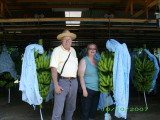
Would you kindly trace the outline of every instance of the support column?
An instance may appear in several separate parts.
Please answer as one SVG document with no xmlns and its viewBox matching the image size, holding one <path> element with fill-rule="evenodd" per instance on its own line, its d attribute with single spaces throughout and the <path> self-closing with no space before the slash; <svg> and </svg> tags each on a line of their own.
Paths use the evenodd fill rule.
<svg viewBox="0 0 160 120">
<path fill-rule="evenodd" d="M 4 8 L 4 4 L 1 0 L 0 2 L 0 17 L 3 17 Z"/>
</svg>

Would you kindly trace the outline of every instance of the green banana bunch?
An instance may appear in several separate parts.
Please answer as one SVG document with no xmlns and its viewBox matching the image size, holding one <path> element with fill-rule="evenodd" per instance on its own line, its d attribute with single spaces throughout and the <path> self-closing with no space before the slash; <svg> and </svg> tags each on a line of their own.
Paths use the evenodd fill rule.
<svg viewBox="0 0 160 120">
<path fill-rule="evenodd" d="M 6 82 L 8 83 L 4 86 L 7 88 L 10 88 L 14 86 L 14 81 L 9 81 L 11 82 Z"/>
<path fill-rule="evenodd" d="M 104 72 L 113 71 L 114 56 L 114 53 L 113 52 L 109 52 L 107 49 L 105 52 L 104 50 L 101 54 L 101 58 L 99 60 L 98 64 L 98 68 L 99 70 Z"/>
<path fill-rule="evenodd" d="M 40 84 L 39 87 L 40 85 L 43 89 L 40 90 L 40 94 L 43 99 L 45 99 L 47 96 L 49 92 L 49 86 L 48 85 Z"/>
<path fill-rule="evenodd" d="M 113 90 L 113 79 L 112 76 L 109 75 L 105 76 L 104 75 L 99 78 L 99 88 L 101 88 L 101 89 L 99 89 L 101 93 L 101 92 L 103 93 L 108 91 L 112 91 Z M 103 88 L 103 89 L 102 89 Z"/>
<path fill-rule="evenodd" d="M 135 82 L 134 80 L 135 87 L 136 87 L 138 91 L 144 92 L 145 91 L 149 91 L 151 89 L 153 80 L 152 76 L 154 75 L 155 71 L 154 63 L 151 61 L 150 60 L 147 56 L 147 54 L 143 51 L 141 56 L 140 57 L 136 56 L 134 60 L 135 69 L 134 74 L 134 78 Z"/>
<path fill-rule="evenodd" d="M 38 82 L 44 84 L 50 84 L 51 80 L 51 76 L 50 72 L 46 71 L 39 71 L 41 72 L 37 72 L 37 74 Z"/>
<path fill-rule="evenodd" d="M 4 87 L 5 85 L 5 88 L 10 88 L 14 86 L 14 81 L 11 81 L 7 82 L 3 80 L 0 80 L 0 87 Z"/>
<path fill-rule="evenodd" d="M 99 59 L 98 66 L 99 83 L 99 88 L 100 92 L 104 93 L 105 92 L 109 91 L 113 91 L 113 69 L 114 57 L 114 53 L 112 52 L 110 52 L 107 50 L 103 51 L 101 54 L 101 58 Z"/>
<path fill-rule="evenodd" d="M 108 92 L 108 88 L 106 87 L 99 86 L 99 91 L 102 93 Z"/>
<path fill-rule="evenodd" d="M 48 71 L 39 71 L 39 74 L 37 71 L 38 84 L 39 82 L 38 86 L 39 84 L 39 89 L 41 97 L 44 99 L 45 99 L 49 92 L 49 90 L 51 79 L 51 73 Z"/>
<path fill-rule="evenodd" d="M 6 80 L 12 80 L 13 78 L 9 72 L 5 73 L 4 72 L 3 78 Z"/>
<path fill-rule="evenodd" d="M 39 92 L 42 98 L 45 99 L 47 96 L 49 92 L 49 90 L 51 79 L 51 74 L 49 66 L 50 62 L 50 57 L 51 56 L 47 55 L 47 51 L 46 51 L 42 54 L 38 54 L 38 51 L 35 51 L 35 58 L 37 73 L 38 84 L 39 88 Z"/>
<path fill-rule="evenodd" d="M 0 87 L 3 87 L 7 82 L 3 80 L 0 80 Z"/>
<path fill-rule="evenodd" d="M 39 51 L 39 50 L 34 49 L 34 57 L 37 58 Z"/>
<path fill-rule="evenodd" d="M 0 80 L 1 78 L 0 83 L 0 87 L 3 87 L 10 88 L 14 86 L 14 79 L 9 72 L 4 72 L 0 74 Z"/>
<path fill-rule="evenodd" d="M 36 64 L 36 68 L 39 69 L 49 69 L 50 60 L 50 56 L 46 54 L 48 53 L 46 51 L 42 54 L 41 55 L 37 55 L 37 50 L 35 53 L 36 58 L 35 56 L 36 60 L 35 59 Z"/>
<path fill-rule="evenodd" d="M 135 64 L 134 62 L 135 68 L 137 71 L 142 71 L 143 69 L 142 70 L 143 64 L 143 63 L 141 59 L 136 56 L 135 59 Z"/>
</svg>

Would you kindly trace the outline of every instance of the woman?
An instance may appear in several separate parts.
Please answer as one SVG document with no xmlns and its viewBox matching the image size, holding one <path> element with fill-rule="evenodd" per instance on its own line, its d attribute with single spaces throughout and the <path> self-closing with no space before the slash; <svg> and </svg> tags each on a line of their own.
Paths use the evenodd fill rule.
<svg viewBox="0 0 160 120">
<path fill-rule="evenodd" d="M 95 118 L 96 113 L 98 105 L 100 93 L 98 89 L 98 73 L 97 62 L 94 58 L 94 57 L 96 54 L 97 50 L 97 46 L 94 44 L 89 44 L 87 47 L 87 56 L 81 59 L 78 70 L 78 73 L 80 81 L 81 86 L 83 91 L 81 97 L 81 107 L 82 111 L 80 118 L 80 120 L 94 120 Z"/>
</svg>

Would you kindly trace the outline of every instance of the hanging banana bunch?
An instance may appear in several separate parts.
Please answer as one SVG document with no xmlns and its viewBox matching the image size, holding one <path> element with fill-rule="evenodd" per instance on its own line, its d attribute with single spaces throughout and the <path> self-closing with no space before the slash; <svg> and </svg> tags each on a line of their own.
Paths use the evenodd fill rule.
<svg viewBox="0 0 160 120">
<path fill-rule="evenodd" d="M 39 90 L 41 96 L 44 100 L 46 98 L 49 92 L 50 85 L 51 79 L 51 74 L 49 66 L 50 62 L 50 55 L 47 55 L 47 51 L 46 51 L 42 54 L 38 54 L 38 51 L 35 51 L 35 59 L 36 63 L 37 75 Z"/>
<path fill-rule="evenodd" d="M 155 67 L 153 61 L 150 61 L 150 59 L 148 57 L 147 53 L 146 53 L 143 51 L 141 56 L 138 57 L 138 56 L 135 57 L 134 62 L 134 68 L 135 66 L 134 75 L 134 81 L 135 79 L 134 83 L 137 90 L 142 92 L 146 91 L 149 92 L 152 87 L 153 78 L 152 76 L 154 75 L 155 71 Z"/>
<path fill-rule="evenodd" d="M 14 86 L 14 79 L 9 72 L 3 72 L 5 73 L 0 73 L 0 87 L 10 88 Z"/>
<path fill-rule="evenodd" d="M 113 91 L 113 69 L 114 57 L 114 53 L 112 52 L 108 52 L 110 51 L 106 50 L 101 53 L 101 58 L 99 59 L 98 66 L 99 83 L 99 88 L 100 92 L 104 93 L 108 91 Z"/>
</svg>

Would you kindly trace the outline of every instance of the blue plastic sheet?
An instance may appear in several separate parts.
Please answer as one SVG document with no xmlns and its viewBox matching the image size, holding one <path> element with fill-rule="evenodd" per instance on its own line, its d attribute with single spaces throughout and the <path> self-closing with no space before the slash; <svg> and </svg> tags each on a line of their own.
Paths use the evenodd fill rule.
<svg viewBox="0 0 160 120">
<path fill-rule="evenodd" d="M 31 105 L 39 105 L 41 104 L 43 99 L 42 98 L 40 95 L 38 85 L 38 83 L 36 69 L 36 65 L 35 61 L 34 52 L 35 50 L 39 50 L 38 51 L 41 55 L 44 51 L 42 46 L 37 44 L 31 44 L 26 47 L 25 52 L 23 58 L 22 67 L 22 71 L 20 81 L 20 85 L 19 90 L 22 91 L 22 100 L 30 104 Z"/>
<path fill-rule="evenodd" d="M 107 105 L 108 103 L 108 106 L 113 105 L 111 104 L 115 104 L 114 103 L 110 95 L 109 96 L 107 91 L 106 93 L 100 93 L 100 97 L 98 107 L 97 109 L 99 110 L 105 108 Z M 108 98 L 107 99 L 107 97 L 108 97 Z"/>
<path fill-rule="evenodd" d="M 47 102 L 51 99 L 53 99 L 54 95 L 53 97 L 54 85 L 53 80 L 51 80 L 49 92 L 45 100 L 45 102 Z"/>
<path fill-rule="evenodd" d="M 125 43 L 121 44 L 115 40 L 113 39 L 109 39 L 106 44 L 106 48 L 110 51 L 115 52 L 114 57 L 113 74 L 113 86 L 114 90 L 113 90 L 116 107 L 115 112 L 115 116 L 119 118 L 121 118 L 121 117 L 125 119 L 127 118 L 127 111 L 120 111 L 117 109 L 121 108 L 126 109 L 128 108 L 129 94 L 129 77 L 131 62 L 130 53 L 129 55 L 128 49 Z"/>
<path fill-rule="evenodd" d="M 5 45 L 3 47 L 2 53 L 0 55 L 0 73 L 7 72 L 9 72 L 14 79 L 18 78 L 17 77 L 17 74 L 15 69 L 15 65 L 11 57 L 7 52 L 7 49 Z"/>
<path fill-rule="evenodd" d="M 86 48 L 85 48 L 84 49 L 83 48 L 79 54 L 83 57 L 86 56 Z"/>
<path fill-rule="evenodd" d="M 111 120 L 111 115 L 109 113 L 105 113 L 105 120 Z"/>
<path fill-rule="evenodd" d="M 98 51 L 94 57 L 97 61 L 99 60 L 101 56 L 100 55 Z"/>
<path fill-rule="evenodd" d="M 135 66 L 134 65 L 134 61 L 135 55 L 136 57 L 138 53 L 138 49 L 135 49 L 131 54 L 130 52 L 131 60 L 131 66 L 130 77 L 132 82 L 134 83 L 134 72 Z"/>
<path fill-rule="evenodd" d="M 158 54 L 159 64 L 160 66 L 160 51 Z"/>
</svg>

